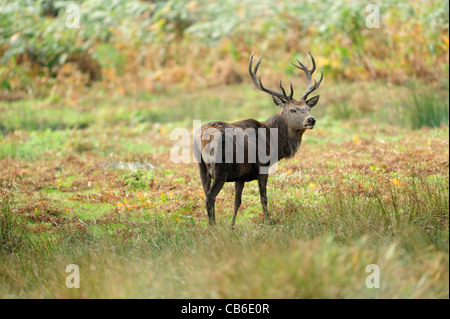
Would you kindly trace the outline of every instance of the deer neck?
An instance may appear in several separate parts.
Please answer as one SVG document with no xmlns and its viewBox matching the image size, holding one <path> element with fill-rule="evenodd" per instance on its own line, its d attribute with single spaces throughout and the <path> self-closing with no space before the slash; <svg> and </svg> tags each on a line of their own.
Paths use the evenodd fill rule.
<svg viewBox="0 0 450 319">
<path fill-rule="evenodd" d="M 303 134 L 305 130 L 294 130 L 290 129 L 288 125 L 279 112 L 268 119 L 265 123 L 271 128 L 278 128 L 278 160 L 285 158 L 290 158 L 294 156 L 301 144 Z"/>
</svg>

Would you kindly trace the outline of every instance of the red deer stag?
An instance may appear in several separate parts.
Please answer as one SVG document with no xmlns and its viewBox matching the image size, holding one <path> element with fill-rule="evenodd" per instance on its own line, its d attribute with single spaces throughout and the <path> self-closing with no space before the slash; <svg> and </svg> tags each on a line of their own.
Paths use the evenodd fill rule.
<svg viewBox="0 0 450 319">
<path fill-rule="evenodd" d="M 294 90 L 290 83 L 290 95 L 287 95 L 280 80 L 281 93 L 264 87 L 260 78 L 256 75 L 261 62 L 262 55 L 257 61 L 253 69 L 253 52 L 249 62 L 249 74 L 256 88 L 271 95 L 275 104 L 282 109 L 264 122 L 249 119 L 232 123 L 227 123 L 218 121 L 209 123 L 202 126 L 197 135 L 194 144 L 194 152 L 199 165 L 201 181 L 206 197 L 206 207 L 210 225 L 215 225 L 215 203 L 216 197 L 226 182 L 235 182 L 235 191 L 234 212 L 231 223 L 232 228 L 235 224 L 236 216 L 241 203 L 241 198 L 245 182 L 257 180 L 265 221 L 269 218 L 267 203 L 266 187 L 268 179 L 268 168 L 279 160 L 292 157 L 300 147 L 303 133 L 308 129 L 313 129 L 316 122 L 315 118 L 310 114 L 310 109 L 320 100 L 318 95 L 307 100 L 308 96 L 319 87 L 323 79 L 323 70 L 319 81 L 312 84 L 312 76 L 316 68 L 315 60 L 311 54 L 312 68 L 310 69 L 297 60 L 298 64 L 290 63 L 306 74 L 307 88 L 300 100 L 293 99 Z"/>
</svg>

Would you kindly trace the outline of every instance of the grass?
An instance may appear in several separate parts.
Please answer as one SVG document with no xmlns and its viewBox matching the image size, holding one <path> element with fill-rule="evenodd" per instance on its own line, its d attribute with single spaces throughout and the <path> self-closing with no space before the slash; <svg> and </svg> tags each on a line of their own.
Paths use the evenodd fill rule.
<svg viewBox="0 0 450 319">
<path fill-rule="evenodd" d="M 385 118 L 385 101 L 379 101 L 380 83 L 368 83 L 355 89 L 355 83 L 322 93 L 321 101 L 313 111 L 318 121 L 318 127 L 306 134 L 299 152 L 293 159 L 280 162 L 277 172 L 269 178 L 268 193 L 271 223 L 263 223 L 257 183 L 246 183 L 235 230 L 229 228 L 233 206 L 234 185 L 227 184 L 217 198 L 217 228 L 207 226 L 204 199 L 196 164 L 176 164 L 170 161 L 170 131 L 177 126 L 192 129 L 191 119 L 217 119 L 229 121 L 252 117 L 263 120 L 278 110 L 247 86 L 206 89 L 198 93 L 170 92 L 166 95 L 97 99 L 94 93 L 73 107 L 74 116 L 63 125 L 50 128 L 30 123 L 38 123 L 40 115 L 47 114 L 49 122 L 57 107 L 42 100 L 2 104 L 2 127 L 9 125 L 0 141 L 0 298 L 449 298 L 448 157 L 448 125 L 412 129 L 409 124 Z M 71 263 L 80 267 L 80 290 L 65 287 L 66 268 Z M 366 288 L 366 266 L 376 264 L 380 269 L 380 289 Z M 20 121 L 13 111 L 25 104 L 33 112 L 28 121 Z M 403 103 L 404 87 L 390 90 L 392 105 Z M 339 105 L 344 105 L 346 114 L 339 117 Z"/>
<path fill-rule="evenodd" d="M 449 105 L 448 98 L 446 99 L 432 93 L 414 92 L 412 95 L 412 100 L 409 104 L 409 113 L 407 110 L 406 115 L 407 119 L 413 129 L 418 129 L 422 127 L 438 127 L 442 125 L 449 125 Z"/>
<path fill-rule="evenodd" d="M 341 193 L 327 197 L 315 210 L 298 203 L 289 203 L 284 214 L 275 212 L 273 225 L 243 222 L 233 233 L 223 224 L 213 230 L 200 223 L 185 223 L 165 217 L 155 217 L 137 222 L 130 217 L 123 217 L 121 222 L 99 221 L 95 224 L 83 224 L 76 226 L 60 226 L 57 231 L 48 231 L 37 241 L 28 235 L 21 251 L 27 258 L 17 258 L 11 253 L 4 256 L 6 263 L 2 266 L 3 280 L 16 285 L 16 297 L 101 297 L 204 298 L 293 298 L 430 297 L 445 297 L 448 292 L 448 266 L 448 234 L 441 233 L 446 200 L 443 191 L 439 191 L 431 198 L 424 196 L 420 200 L 432 199 L 435 204 L 429 204 L 426 214 L 402 203 L 403 211 L 396 211 L 393 199 L 360 200 Z M 82 289 L 70 290 L 63 285 L 65 264 L 74 263 L 80 266 Z M 379 292 L 365 288 L 365 267 L 370 264 L 379 264 L 383 275 Z M 24 275 L 33 269 L 38 272 L 39 276 Z M 419 187 L 413 197 L 424 191 Z M 84 268 L 95 270 L 82 273 Z M 112 228 L 110 223 L 123 227 Z M 26 266 L 18 267 L 24 261 Z"/>
</svg>

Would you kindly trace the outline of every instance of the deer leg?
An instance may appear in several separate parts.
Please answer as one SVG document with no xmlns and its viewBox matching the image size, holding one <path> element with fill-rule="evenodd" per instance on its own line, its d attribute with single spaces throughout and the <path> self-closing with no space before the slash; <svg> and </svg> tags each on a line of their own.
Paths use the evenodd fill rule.
<svg viewBox="0 0 450 319">
<path fill-rule="evenodd" d="M 207 168 L 205 162 L 204 163 L 202 158 L 202 161 L 199 163 L 200 175 L 202 186 L 204 190 L 205 195 L 207 194 L 211 186 L 211 179 L 208 173 Z"/>
<path fill-rule="evenodd" d="M 267 196 L 266 189 L 268 178 L 268 174 L 260 174 L 258 177 L 258 185 L 260 194 L 260 198 L 263 210 L 264 216 L 264 220 L 267 221 L 269 220 L 269 215 L 267 207 Z"/>
<path fill-rule="evenodd" d="M 215 201 L 217 196 L 223 187 L 226 181 L 226 176 L 220 176 L 219 178 L 216 170 L 216 178 L 213 183 L 211 187 L 206 195 L 206 204 L 209 220 L 209 224 L 214 226 L 215 222 Z"/>
<path fill-rule="evenodd" d="M 235 194 L 234 209 L 234 213 L 232 218 L 231 227 L 234 227 L 237 214 L 238 211 L 241 204 L 241 199 L 243 190 L 245 183 L 246 182 L 240 181 L 236 181 L 235 184 Z"/>
</svg>

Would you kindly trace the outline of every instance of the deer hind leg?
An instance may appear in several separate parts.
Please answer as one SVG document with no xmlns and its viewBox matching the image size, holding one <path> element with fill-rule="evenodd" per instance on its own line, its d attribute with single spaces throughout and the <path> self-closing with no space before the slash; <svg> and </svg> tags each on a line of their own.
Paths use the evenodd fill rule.
<svg viewBox="0 0 450 319">
<path fill-rule="evenodd" d="M 207 194 L 211 186 L 211 178 L 209 174 L 208 175 L 208 170 L 206 165 L 204 161 L 202 160 L 199 164 L 200 175 L 202 186 L 204 190 L 205 195 Z"/>
<path fill-rule="evenodd" d="M 241 199 L 243 190 L 245 183 L 246 182 L 240 181 L 236 181 L 235 184 L 235 194 L 234 209 L 234 213 L 232 218 L 231 227 L 234 227 L 237 214 L 238 211 L 241 204 Z"/>
<path fill-rule="evenodd" d="M 266 190 L 267 186 L 268 174 L 260 174 L 258 177 L 258 185 L 260 194 L 260 198 L 263 210 L 264 216 L 264 220 L 267 221 L 269 220 L 269 215 L 267 207 L 267 195 Z"/>
<path fill-rule="evenodd" d="M 215 224 L 215 201 L 217 196 L 223 187 L 226 181 L 228 173 L 227 169 L 222 169 L 222 166 L 216 165 L 214 182 L 212 184 L 209 190 L 206 194 L 206 206 L 208 214 L 210 226 Z"/>
</svg>

